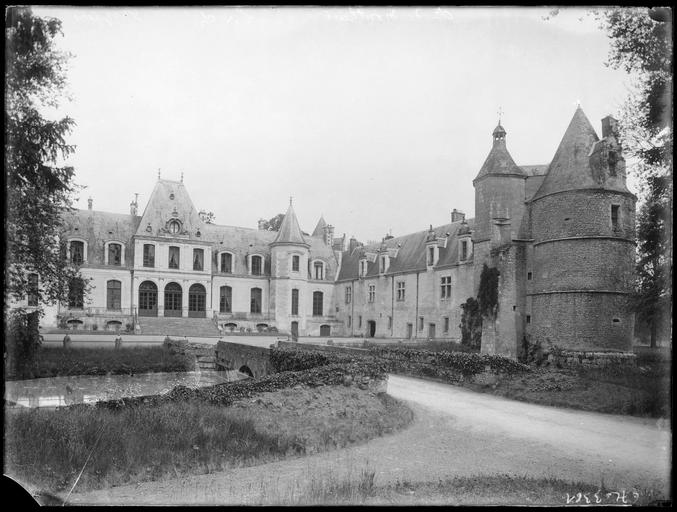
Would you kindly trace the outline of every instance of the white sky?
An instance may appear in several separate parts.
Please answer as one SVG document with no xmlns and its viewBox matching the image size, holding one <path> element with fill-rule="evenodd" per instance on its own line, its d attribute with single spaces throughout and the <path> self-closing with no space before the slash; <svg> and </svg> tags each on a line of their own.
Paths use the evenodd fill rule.
<svg viewBox="0 0 677 512">
<path fill-rule="evenodd" d="M 628 92 L 629 77 L 605 66 L 609 46 L 605 34 L 583 10 L 562 10 L 556 18 L 544 20 L 547 8 L 374 8 L 90 8 L 34 7 L 34 14 L 61 18 L 64 34 L 57 45 L 73 53 L 68 75 L 72 100 L 61 108 L 78 123 L 69 141 L 78 147 L 68 162 L 76 168 L 76 182 L 86 187 L 75 206 L 85 209 L 90 195 L 96 210 L 126 213 L 136 191 L 143 210 L 161 169 L 162 178 L 178 179 L 183 170 L 185 185 L 197 208 L 214 211 L 217 223 L 256 228 L 256 221 L 285 211 L 291 194 L 302 229 L 311 232 L 321 213 L 339 234 L 355 235 L 360 241 L 379 240 L 390 230 L 396 236 L 447 223 L 452 207 L 474 216 L 473 180 L 487 155 L 500 106 L 509 150 L 518 165 L 548 164 L 579 102 L 599 135 L 601 117 L 617 114 Z"/>
</svg>

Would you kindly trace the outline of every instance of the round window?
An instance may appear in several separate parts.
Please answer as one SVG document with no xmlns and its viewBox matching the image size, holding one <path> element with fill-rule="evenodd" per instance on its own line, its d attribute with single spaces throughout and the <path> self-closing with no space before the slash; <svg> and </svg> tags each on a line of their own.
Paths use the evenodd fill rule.
<svg viewBox="0 0 677 512">
<path fill-rule="evenodd" d="M 180 229 L 180 223 L 177 221 L 171 221 L 169 224 L 169 232 L 173 234 L 179 233 Z"/>
</svg>

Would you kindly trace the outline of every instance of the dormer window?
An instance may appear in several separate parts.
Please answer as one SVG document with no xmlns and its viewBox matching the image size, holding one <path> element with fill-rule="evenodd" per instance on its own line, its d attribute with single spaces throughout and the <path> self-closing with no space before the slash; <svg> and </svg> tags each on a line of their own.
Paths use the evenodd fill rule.
<svg viewBox="0 0 677 512">
<path fill-rule="evenodd" d="M 428 245 L 426 252 L 426 262 L 428 267 L 431 267 L 437 264 L 439 256 L 439 250 L 437 245 Z"/>
<path fill-rule="evenodd" d="M 468 256 L 468 242 L 467 240 L 463 240 L 461 241 L 460 250 L 460 260 L 463 261 L 467 260 Z"/>
<path fill-rule="evenodd" d="M 366 276 L 368 268 L 368 263 L 366 259 L 362 259 L 359 263 L 359 276 L 362 277 Z"/>
<path fill-rule="evenodd" d="M 84 242 L 76 240 L 72 240 L 69 245 L 70 255 L 70 262 L 74 264 L 82 264 L 85 259 L 85 246 Z"/>
<path fill-rule="evenodd" d="M 251 275 L 262 275 L 263 264 L 261 255 L 253 255 L 250 259 L 250 271 Z"/>
<path fill-rule="evenodd" d="M 232 273 L 232 253 L 221 253 L 220 256 L 219 269 L 221 273 Z"/>
<path fill-rule="evenodd" d="M 317 280 L 324 280 L 324 263 L 320 261 L 315 261 L 313 264 L 313 278 Z"/>
<path fill-rule="evenodd" d="M 389 256 L 386 254 L 380 256 L 380 273 L 384 273 L 388 271 L 389 265 Z"/>
<path fill-rule="evenodd" d="M 118 243 L 108 243 L 107 252 L 107 264 L 111 265 L 120 266 L 122 265 L 122 245 Z"/>
</svg>

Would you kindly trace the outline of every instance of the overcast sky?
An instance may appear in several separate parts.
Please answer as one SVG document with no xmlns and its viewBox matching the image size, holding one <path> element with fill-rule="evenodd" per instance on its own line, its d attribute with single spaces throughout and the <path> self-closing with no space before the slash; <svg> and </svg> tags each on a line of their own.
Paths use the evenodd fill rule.
<svg viewBox="0 0 677 512">
<path fill-rule="evenodd" d="M 57 44 L 72 53 L 68 76 L 72 99 L 61 108 L 78 123 L 69 140 L 78 147 L 68 162 L 76 168 L 76 182 L 87 187 L 75 205 L 85 209 L 90 195 L 96 210 L 126 213 L 136 191 L 142 212 L 160 172 L 163 178 L 178 180 L 183 171 L 185 185 L 197 208 L 214 211 L 217 224 L 256 227 L 256 221 L 285 211 L 291 195 L 302 229 L 311 232 L 321 214 L 341 234 L 353 235 L 362 241 L 381 239 L 389 230 L 396 236 L 447 223 L 452 207 L 474 216 L 474 179 L 490 149 L 500 107 L 509 150 L 518 165 L 548 164 L 579 102 L 599 135 L 601 117 L 617 114 L 627 94 L 629 79 L 623 72 L 607 69 L 608 39 L 584 10 L 566 10 L 547 21 L 548 9 L 500 8 L 359 9 L 355 8 L 33 8 L 36 15 L 61 18 L 64 34 Z"/>
</svg>

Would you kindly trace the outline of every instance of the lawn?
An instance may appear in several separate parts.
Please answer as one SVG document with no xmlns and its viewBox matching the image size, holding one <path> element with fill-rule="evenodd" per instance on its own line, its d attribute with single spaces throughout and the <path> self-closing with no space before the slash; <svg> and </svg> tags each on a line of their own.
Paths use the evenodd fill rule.
<svg viewBox="0 0 677 512">
<path fill-rule="evenodd" d="M 80 375 L 133 374 L 137 373 L 191 371 L 195 366 L 194 358 L 170 353 L 165 347 L 159 345 L 148 347 L 123 347 L 118 349 L 104 348 L 48 348 L 42 347 L 38 350 L 34 374 L 35 378 Z"/>
<path fill-rule="evenodd" d="M 77 491 L 100 489 L 129 483 L 221 471 L 227 468 L 258 464 L 287 457 L 328 450 L 364 441 L 404 427 L 413 420 L 413 413 L 403 404 L 383 394 L 375 394 L 353 387 L 321 386 L 313 389 L 302 387 L 262 394 L 260 398 L 227 407 L 196 401 L 179 401 L 157 405 L 140 405 L 113 410 L 91 406 L 78 406 L 53 410 L 38 409 L 26 410 L 6 409 L 5 414 L 5 473 L 20 481 L 48 492 L 64 496 L 75 483 L 81 470 L 85 469 L 77 484 Z"/>
</svg>

